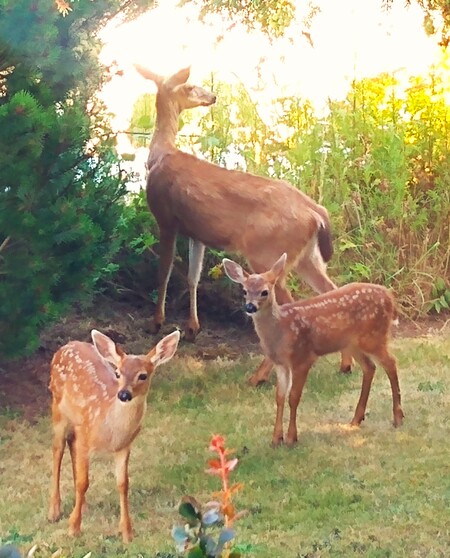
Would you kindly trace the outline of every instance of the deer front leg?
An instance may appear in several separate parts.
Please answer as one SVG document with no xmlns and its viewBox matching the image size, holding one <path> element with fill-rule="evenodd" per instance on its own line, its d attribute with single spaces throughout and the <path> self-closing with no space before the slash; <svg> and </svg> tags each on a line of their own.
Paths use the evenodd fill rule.
<svg viewBox="0 0 450 558">
<path fill-rule="evenodd" d="M 168 284 L 172 269 L 175 252 L 176 230 L 165 230 L 160 227 L 160 239 L 159 246 L 160 258 L 158 270 L 158 278 L 159 282 L 158 289 L 158 295 L 155 312 L 153 318 L 152 333 L 157 333 L 161 327 L 165 320 L 165 304 Z"/>
<path fill-rule="evenodd" d="M 122 535 L 123 543 L 130 543 L 133 537 L 132 527 L 129 510 L 128 492 L 129 488 L 128 465 L 130 453 L 130 448 L 128 447 L 123 450 L 115 454 L 115 467 L 116 481 L 120 499 L 120 518 L 119 529 Z"/>
<path fill-rule="evenodd" d="M 197 311 L 197 289 L 201 273 L 205 250 L 205 245 L 198 241 L 189 239 L 189 262 L 188 281 L 190 297 L 190 317 L 187 324 L 185 335 L 185 339 L 188 341 L 194 341 L 200 329 Z"/>
<path fill-rule="evenodd" d="M 48 515 L 48 520 L 51 522 L 55 522 L 59 520 L 61 516 L 60 478 L 61 465 L 66 443 L 65 434 L 66 425 L 54 401 L 53 406 L 52 421 L 53 419 L 53 441 L 52 445 L 53 463 L 52 487 Z"/>
<path fill-rule="evenodd" d="M 89 456 L 88 451 L 84 444 L 81 436 L 76 431 L 74 443 L 74 450 L 75 462 L 74 466 L 75 474 L 75 505 L 69 519 L 69 534 L 75 536 L 80 534 L 81 528 L 82 513 L 85 501 L 85 495 L 89 485 L 89 479 L 88 475 L 89 465 Z"/>
<path fill-rule="evenodd" d="M 276 447 L 283 443 L 283 416 L 286 397 L 291 387 L 292 379 L 290 370 L 286 369 L 281 366 L 276 366 L 277 381 L 276 390 L 276 405 L 277 407 L 275 424 L 272 439 L 272 447 Z"/>
<path fill-rule="evenodd" d="M 295 368 L 292 373 L 292 386 L 289 395 L 289 399 L 290 413 L 287 437 L 286 441 L 287 445 L 291 447 L 296 444 L 298 440 L 297 429 L 297 411 L 307 377 L 310 369 L 315 359 L 313 359 L 304 362 Z"/>
</svg>

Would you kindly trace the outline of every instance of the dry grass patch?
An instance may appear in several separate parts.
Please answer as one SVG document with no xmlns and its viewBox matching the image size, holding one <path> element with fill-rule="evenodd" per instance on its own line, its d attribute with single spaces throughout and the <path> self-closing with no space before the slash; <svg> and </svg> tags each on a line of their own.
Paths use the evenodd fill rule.
<svg viewBox="0 0 450 558">
<path fill-rule="evenodd" d="M 225 436 L 229 447 L 235 448 L 240 463 L 233 479 L 246 485 L 237 497 L 237 506 L 251 513 L 237 524 L 237 539 L 245 555 L 257 558 L 380 557 L 443 558 L 449 555 L 450 536 L 448 513 L 450 502 L 450 478 L 448 474 L 448 435 L 450 424 L 450 338 L 443 337 L 395 340 L 394 349 L 399 361 L 399 372 L 406 418 L 403 427 L 395 431 L 391 425 L 391 397 L 387 376 L 380 370 L 376 375 L 368 407 L 368 415 L 361 428 L 348 428 L 360 391 L 360 372 L 347 376 L 337 375 L 338 356 L 321 359 L 311 372 L 299 410 L 299 445 L 293 449 L 269 447 L 275 414 L 273 385 L 255 390 L 245 385 L 245 379 L 256 364 L 256 359 L 202 361 L 191 356 L 177 358 L 158 373 L 153 382 L 144 429 L 133 447 L 130 466 L 132 515 L 136 535 L 133 543 L 124 547 L 116 533 L 119 505 L 110 459 L 99 456 L 94 459 L 82 536 L 74 540 L 67 536 L 67 518 L 74 500 L 68 454 L 63 463 L 63 520 L 53 525 L 45 521 L 50 482 L 51 444 L 49 412 L 32 425 L 9 411 L 0 416 L 0 538 L 15 541 L 24 551 L 36 543 L 41 544 L 36 556 L 47 556 L 60 547 L 66 557 L 80 558 L 91 550 L 93 557 L 121 556 L 150 558 L 175 556 L 169 530 L 178 520 L 177 507 L 182 494 L 192 494 L 205 503 L 219 484 L 204 473 L 210 436 L 216 432 Z"/>
</svg>

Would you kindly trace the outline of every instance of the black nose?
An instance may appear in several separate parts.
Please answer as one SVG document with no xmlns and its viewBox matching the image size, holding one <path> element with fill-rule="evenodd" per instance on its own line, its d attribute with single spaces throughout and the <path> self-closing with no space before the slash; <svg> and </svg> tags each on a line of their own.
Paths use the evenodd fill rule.
<svg viewBox="0 0 450 558">
<path fill-rule="evenodd" d="M 257 311 L 257 307 L 252 303 L 247 303 L 245 306 L 245 311 L 249 314 L 255 313 Z"/>
<path fill-rule="evenodd" d="M 119 399 L 123 402 L 131 401 L 132 399 L 132 394 L 127 390 L 120 390 L 117 395 Z"/>
</svg>

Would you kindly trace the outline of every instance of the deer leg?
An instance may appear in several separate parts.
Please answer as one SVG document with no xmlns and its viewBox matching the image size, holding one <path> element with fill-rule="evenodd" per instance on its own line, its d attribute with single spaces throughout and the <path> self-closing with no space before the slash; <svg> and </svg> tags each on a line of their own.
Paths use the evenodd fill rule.
<svg viewBox="0 0 450 558">
<path fill-rule="evenodd" d="M 74 466 L 75 474 L 75 505 L 69 519 L 69 534 L 74 535 L 78 535 L 81 530 L 81 526 L 82 512 L 85 501 L 85 495 L 89 485 L 88 468 L 89 470 L 89 456 L 87 448 L 83 445 L 83 439 L 78 432 L 75 433 L 74 448 L 75 462 Z"/>
<path fill-rule="evenodd" d="M 53 439 L 52 446 L 53 462 L 52 487 L 48 515 L 48 519 L 51 523 L 59 520 L 61 516 L 60 476 L 61 470 L 61 465 L 66 443 L 66 423 L 58 409 L 57 404 L 53 401 L 52 409 L 53 431 Z"/>
<path fill-rule="evenodd" d="M 267 382 L 273 367 L 272 361 L 267 357 L 265 357 L 262 362 L 257 369 L 248 380 L 248 384 L 254 387 L 261 385 Z M 279 304 L 284 304 L 293 301 L 293 297 L 285 286 L 283 281 L 279 281 L 275 287 L 276 299 Z"/>
<path fill-rule="evenodd" d="M 303 362 L 293 370 L 292 386 L 289 395 L 290 416 L 286 443 L 288 446 L 292 446 L 296 444 L 298 440 L 297 431 L 297 411 L 305 383 L 310 369 L 315 359 L 312 359 Z"/>
<path fill-rule="evenodd" d="M 276 405 L 277 407 L 275 424 L 272 439 L 272 447 L 278 447 L 283 441 L 283 416 L 286 397 L 291 388 L 292 380 L 292 376 L 291 371 L 281 366 L 276 366 L 277 381 L 276 390 Z"/>
<path fill-rule="evenodd" d="M 200 330 L 200 326 L 197 313 L 197 289 L 201 273 L 205 250 L 205 245 L 200 242 L 189 239 L 189 262 L 188 281 L 190 297 L 190 317 L 186 328 L 185 339 L 189 341 L 194 341 L 196 336 Z"/>
<path fill-rule="evenodd" d="M 153 320 L 152 333 L 157 333 L 161 327 L 165 320 L 165 304 L 168 284 L 172 269 L 175 252 L 176 240 L 176 230 L 160 230 L 160 239 L 159 246 L 160 258 L 158 270 L 158 279 L 159 283 L 158 288 L 158 295 L 156 307 Z"/>
<path fill-rule="evenodd" d="M 128 447 L 123 450 L 115 453 L 115 467 L 116 481 L 120 499 L 120 518 L 119 529 L 122 535 L 123 542 L 127 543 L 131 542 L 133 535 L 129 509 L 128 492 L 129 488 L 128 465 L 130 453 L 130 448 Z"/>
<path fill-rule="evenodd" d="M 365 412 L 372 383 L 376 368 L 374 363 L 370 357 L 363 353 L 353 349 L 352 353 L 355 359 L 361 366 L 363 373 L 362 387 L 360 397 L 355 410 L 354 416 L 351 422 L 351 426 L 359 426 L 365 417 Z"/>
<path fill-rule="evenodd" d="M 328 276 L 326 272 L 326 265 L 316 247 L 312 256 L 308 259 L 302 259 L 297 265 L 297 272 L 312 289 L 320 294 L 336 289 L 337 287 Z M 350 373 L 352 365 L 352 353 L 347 349 L 342 351 L 341 355 L 340 372 L 343 373 Z"/>
<path fill-rule="evenodd" d="M 397 371 L 396 359 L 385 347 L 375 354 L 374 355 L 383 367 L 388 375 L 391 387 L 393 403 L 393 423 L 395 427 L 402 426 L 404 415 L 401 404 L 401 395 Z"/>
</svg>

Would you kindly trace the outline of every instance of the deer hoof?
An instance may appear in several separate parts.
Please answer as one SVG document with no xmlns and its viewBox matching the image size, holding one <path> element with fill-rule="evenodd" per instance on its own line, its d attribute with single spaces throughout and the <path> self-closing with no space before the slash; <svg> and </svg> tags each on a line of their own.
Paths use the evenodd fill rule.
<svg viewBox="0 0 450 558">
<path fill-rule="evenodd" d="M 194 343 L 198 334 L 200 330 L 201 329 L 195 329 L 191 327 L 187 327 L 185 331 L 185 335 L 184 337 L 186 341 Z"/>
<path fill-rule="evenodd" d="M 248 385 L 252 387 L 260 387 L 266 384 L 267 384 L 267 380 L 263 378 L 260 378 L 256 375 L 252 375 L 247 381 Z"/>
<path fill-rule="evenodd" d="M 162 324 L 163 323 L 157 322 L 151 322 L 148 329 L 149 333 L 153 334 L 153 335 L 158 333 L 160 331 Z"/>
<path fill-rule="evenodd" d="M 280 447 L 283 443 L 284 441 L 282 435 L 281 437 L 277 437 L 272 439 L 271 446 L 273 449 Z"/>
</svg>

